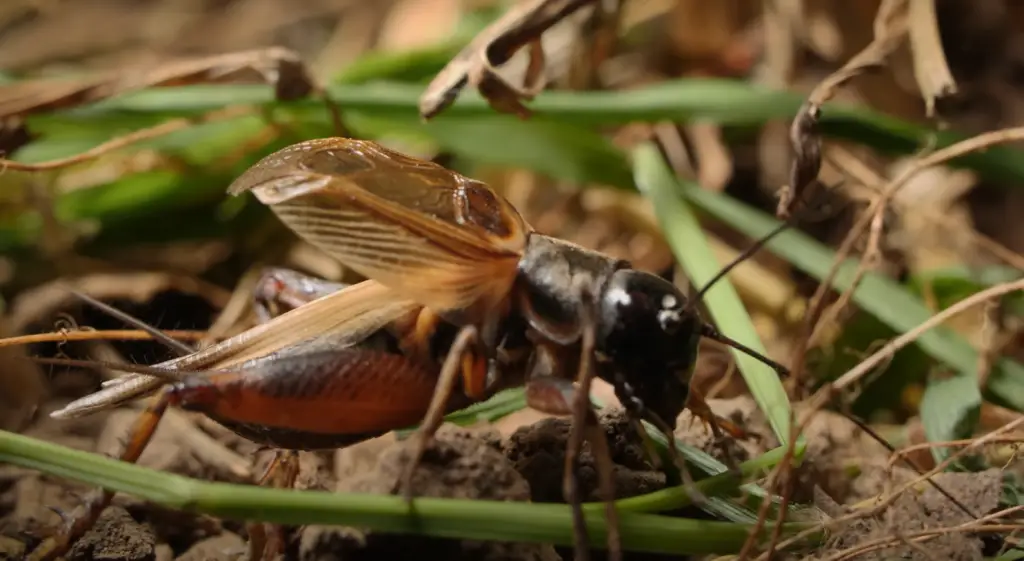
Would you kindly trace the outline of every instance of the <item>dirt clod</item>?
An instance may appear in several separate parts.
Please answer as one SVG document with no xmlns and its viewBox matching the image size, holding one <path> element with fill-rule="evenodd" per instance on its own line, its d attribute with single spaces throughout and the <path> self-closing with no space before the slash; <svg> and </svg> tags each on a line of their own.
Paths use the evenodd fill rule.
<svg viewBox="0 0 1024 561">
<path fill-rule="evenodd" d="M 536 502 L 563 502 L 562 475 L 564 468 L 566 443 L 572 420 L 561 418 L 549 418 L 516 430 L 504 444 L 505 455 L 512 461 L 517 471 L 529 481 L 532 500 Z M 614 466 L 616 498 L 633 496 L 657 490 L 665 486 L 664 474 L 655 470 L 648 460 L 640 437 L 632 427 L 622 409 L 611 409 L 598 415 L 609 442 Z M 585 443 L 580 456 L 579 482 L 583 497 L 588 501 L 600 500 L 596 468 L 589 444 Z"/>
<path fill-rule="evenodd" d="M 894 503 L 877 515 L 852 520 L 835 531 L 829 547 L 818 559 L 827 558 L 841 551 L 864 549 L 864 553 L 856 558 L 868 561 L 894 559 L 922 560 L 939 559 L 954 561 L 975 561 L 984 558 L 982 538 L 966 532 L 944 531 L 915 547 L 892 537 L 899 536 L 909 539 L 926 531 L 953 528 L 996 510 L 1002 490 L 1002 473 L 994 469 L 978 473 L 943 473 L 934 477 L 934 481 L 948 491 L 970 510 L 970 515 L 934 488 L 923 484 L 902 494 Z M 914 478 L 915 474 L 898 469 L 894 474 L 892 489 Z M 877 544 L 877 550 L 867 549 Z"/>
<path fill-rule="evenodd" d="M 138 523 L 121 507 L 113 506 L 105 510 L 93 528 L 75 543 L 66 557 L 68 561 L 106 560 L 117 561 L 155 561 L 155 538 L 151 530 L 146 526 Z"/>
</svg>

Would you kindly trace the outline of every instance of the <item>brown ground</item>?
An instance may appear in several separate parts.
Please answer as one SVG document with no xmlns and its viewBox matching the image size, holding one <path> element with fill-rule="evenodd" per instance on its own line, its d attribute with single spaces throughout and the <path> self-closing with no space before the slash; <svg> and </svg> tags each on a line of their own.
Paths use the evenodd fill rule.
<svg viewBox="0 0 1024 561">
<path fill-rule="evenodd" d="M 445 425 L 426 457 L 414 483 L 418 495 L 427 496 L 553 502 L 561 499 L 561 477 L 568 420 L 521 415 L 492 426 L 467 429 Z M 68 560 L 102 559 L 116 561 L 243 559 L 246 551 L 243 524 L 179 513 L 120 496 L 94 529 L 75 545 Z M 898 467 L 889 478 L 884 466 L 886 455 L 877 444 L 867 441 L 841 417 L 822 416 L 811 428 L 808 460 L 801 469 L 794 495 L 797 500 L 815 501 L 823 518 L 843 516 L 848 505 L 870 498 L 913 475 Z M 351 528 L 308 527 L 288 530 L 287 559 L 313 560 L 412 559 L 558 560 L 571 557 L 570 551 L 545 545 L 488 543 L 387 535 Z M 8 465 L 0 468 L 0 559 L 17 559 L 59 520 L 50 508 L 71 510 L 83 487 Z M 142 459 L 143 465 L 193 476 L 228 481 L 245 481 L 227 460 L 254 457 L 260 464 L 270 456 L 206 421 L 194 422 L 184 415 L 164 425 Z M 391 492 L 407 457 L 407 443 L 390 435 L 333 453 L 303 454 L 298 486 L 343 492 Z M 906 534 L 930 528 L 955 526 L 968 520 L 965 514 L 932 489 L 923 486 L 918 493 L 906 494 L 883 512 L 842 525 L 815 558 L 822 559 L 897 532 Z M 661 489 L 665 478 L 644 459 L 642 446 L 618 409 L 601 415 L 613 449 L 619 498 Z M 121 409 L 69 425 L 43 419 L 26 432 L 78 448 L 112 452 L 134 412 Z M 949 474 L 938 480 L 979 516 L 995 509 L 1001 489 L 999 473 L 995 470 L 981 474 Z M 948 533 L 927 543 L 928 550 L 943 559 L 982 559 L 983 540 L 966 534 Z M 715 408 L 763 437 L 766 431 L 754 405 L 743 399 L 715 401 Z M 706 430 L 683 414 L 677 435 L 689 443 L 714 451 Z M 597 500 L 596 474 L 589 451 L 585 448 L 579 478 L 587 500 Z M 222 448 L 224 465 L 212 465 L 209 450 L 196 452 L 196 430 Z M 741 459 L 774 443 L 766 439 L 732 444 L 734 455 Z M 906 559 L 928 559 L 922 549 L 904 545 L 884 552 Z M 628 559 L 664 558 L 653 556 L 632 556 Z"/>
</svg>

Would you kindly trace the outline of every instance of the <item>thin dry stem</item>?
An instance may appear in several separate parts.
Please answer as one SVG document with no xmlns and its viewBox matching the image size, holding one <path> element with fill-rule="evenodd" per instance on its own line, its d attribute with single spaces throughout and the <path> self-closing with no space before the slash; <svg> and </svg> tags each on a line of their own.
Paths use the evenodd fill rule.
<svg viewBox="0 0 1024 561">
<path fill-rule="evenodd" d="M 1024 529 L 1024 524 L 985 524 L 987 522 L 1004 518 L 1024 510 L 1024 506 L 1017 505 L 955 526 L 928 529 L 897 536 L 889 536 L 876 539 L 838 552 L 823 561 L 841 561 L 859 556 L 903 542 L 909 545 L 919 544 L 933 538 L 950 533 L 970 533 L 1019 531 Z"/>
<path fill-rule="evenodd" d="M 827 326 L 834 322 L 850 302 L 855 291 L 869 270 L 875 267 L 881 257 L 881 239 L 884 221 L 884 211 L 885 207 L 880 205 L 873 215 L 866 215 L 871 217 L 869 235 L 865 251 L 851 280 L 850 285 L 840 296 L 838 300 L 824 311 L 805 344 L 808 349 L 815 346 L 822 336 Z"/>
<path fill-rule="evenodd" d="M 1009 293 L 1024 290 L 1024 278 L 1016 281 L 997 285 L 976 293 L 962 300 L 933 316 L 913 329 L 894 339 L 863 361 L 837 379 L 831 386 L 831 390 L 836 391 L 842 390 L 853 384 L 884 361 L 890 358 L 899 350 L 912 343 L 925 332 L 939 325 L 956 315 L 965 311 L 970 308 Z M 827 389 L 823 388 L 819 393 Z"/>
<path fill-rule="evenodd" d="M 803 192 L 818 178 L 821 162 L 821 140 L 817 132 L 817 120 L 820 114 L 822 105 L 832 98 L 838 88 L 860 74 L 883 65 L 888 57 L 902 44 L 907 32 L 905 0 L 884 0 L 879 7 L 874 23 L 874 39 L 861 51 L 855 55 L 841 68 L 821 81 L 808 96 L 807 100 L 795 118 L 790 131 L 790 140 L 796 154 L 790 175 L 790 185 L 781 190 L 777 213 L 781 216 L 788 214 L 790 206 L 801 199 Z M 853 230 L 844 240 L 838 251 L 832 267 L 812 298 L 802 330 L 802 344 L 798 344 L 791 361 L 792 372 L 795 382 L 800 379 L 813 331 L 824 309 L 825 292 L 831 284 L 846 256 L 851 250 L 861 231 Z"/>
<path fill-rule="evenodd" d="M 812 298 L 806 326 L 811 334 L 809 326 L 816 324 L 823 310 L 823 300 L 825 294 L 855 243 L 871 223 L 877 213 L 884 212 L 884 208 L 900 189 L 919 173 L 928 168 L 979 150 L 996 145 L 1024 140 L 1024 127 L 1016 127 L 989 132 L 965 140 L 931 153 L 913 162 L 900 174 L 881 189 L 881 193 L 869 206 L 852 227 L 841 245 L 831 268 Z M 809 334 L 803 345 L 797 345 L 797 350 L 791 363 L 795 374 L 800 371 L 811 341 Z"/>
<path fill-rule="evenodd" d="M 220 339 L 229 333 L 233 326 L 239 323 L 251 308 L 253 297 L 253 287 L 258 280 L 261 273 L 261 265 L 256 265 L 248 270 L 238 282 L 228 301 L 209 328 L 207 337 L 199 342 L 199 346 L 203 347 Z"/>
<path fill-rule="evenodd" d="M 853 178 L 868 189 L 877 193 L 881 192 L 887 180 L 843 146 L 831 146 L 827 157 L 831 163 Z M 975 230 L 962 233 L 967 236 L 981 249 L 987 250 L 994 258 L 998 259 L 1011 266 L 1024 270 L 1024 256 L 1016 252 L 995 240 Z M 920 215 L 933 224 L 942 224 L 946 218 L 944 214 L 930 209 L 914 209 Z"/>
<path fill-rule="evenodd" d="M 874 24 L 874 39 L 865 48 L 855 55 L 841 68 L 821 81 L 808 96 L 808 103 L 819 107 L 833 97 L 836 89 L 843 86 L 850 80 L 868 71 L 884 65 L 886 60 L 904 41 L 908 28 L 905 0 L 883 0 L 878 10 Z"/>
<path fill-rule="evenodd" d="M 53 342 L 107 340 L 122 340 L 126 341 L 145 340 L 154 340 L 153 335 L 140 330 L 100 330 L 83 329 L 79 330 L 32 334 L 5 338 L 0 338 L 0 347 L 5 347 Z M 206 331 L 186 330 L 164 330 L 163 333 L 175 339 L 186 341 L 195 341 L 202 340 L 206 335 Z"/>
<path fill-rule="evenodd" d="M 894 464 L 901 457 L 906 456 L 914 452 L 924 450 L 929 450 L 934 448 L 957 447 L 969 446 L 973 444 L 976 439 L 962 439 L 947 441 L 925 442 L 906 446 L 897 451 L 889 460 L 889 464 Z M 1024 441 L 1024 435 L 1020 434 L 1007 435 L 1008 436 L 991 439 L 988 443 L 994 445 L 1017 444 Z"/>
<path fill-rule="evenodd" d="M 916 478 L 902 485 L 884 497 L 880 497 L 878 502 L 872 507 L 859 510 L 844 516 L 825 521 L 821 525 L 800 532 L 779 544 L 778 551 L 797 543 L 823 530 L 831 530 L 856 519 L 874 516 L 882 512 L 891 505 L 904 493 L 916 487 L 922 482 L 945 470 L 951 464 L 975 449 L 988 444 L 992 440 L 1016 429 L 1024 423 L 1023 417 L 1005 425 L 989 434 L 977 439 L 967 446 L 951 455 L 932 469 Z M 802 428 L 817 411 L 812 409 L 805 417 L 801 424 Z M 763 555 L 756 561 L 768 561 L 767 556 Z"/>
</svg>

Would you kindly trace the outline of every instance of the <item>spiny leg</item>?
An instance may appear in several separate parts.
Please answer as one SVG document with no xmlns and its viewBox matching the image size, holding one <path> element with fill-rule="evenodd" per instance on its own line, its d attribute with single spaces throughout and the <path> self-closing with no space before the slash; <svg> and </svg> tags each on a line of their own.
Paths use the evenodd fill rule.
<svg viewBox="0 0 1024 561">
<path fill-rule="evenodd" d="M 93 526 L 103 511 L 113 499 L 114 492 L 100 489 L 96 491 L 69 515 L 65 518 L 63 527 L 56 535 L 45 540 L 26 558 L 30 561 L 49 561 L 65 554 L 74 542 Z M 163 415 L 169 406 L 176 402 L 177 396 L 173 386 L 164 389 L 136 420 L 131 429 L 129 440 L 119 459 L 125 462 L 132 463 L 136 462 L 150 441 Z"/>
<path fill-rule="evenodd" d="M 728 433 L 735 438 L 742 438 L 749 435 L 742 428 L 728 420 L 715 415 L 699 390 L 691 386 L 687 402 L 687 406 L 694 415 L 699 418 L 710 427 L 715 444 L 721 444 L 725 458 L 725 462 L 731 471 L 738 472 L 739 464 L 727 443 L 725 433 Z"/>
<path fill-rule="evenodd" d="M 250 522 L 246 526 L 249 537 L 249 561 L 269 561 L 273 559 L 281 552 L 283 545 L 283 531 L 279 525 Z M 259 486 L 269 485 L 276 488 L 291 488 L 294 484 L 298 474 L 298 455 L 296 451 L 288 450 L 276 450 L 274 456 L 267 465 L 263 473 L 256 483 Z"/>
<path fill-rule="evenodd" d="M 604 498 L 608 532 L 609 558 L 614 559 L 621 559 L 621 552 L 617 511 L 615 507 L 614 466 L 606 436 L 592 408 L 588 408 L 582 433 L 590 444 L 598 477 L 599 491 Z M 571 416 L 576 397 L 580 392 L 571 381 L 551 376 L 538 376 L 530 378 L 526 386 L 526 395 L 527 405 L 533 409 L 549 414 L 561 416 Z M 583 538 L 588 540 L 582 510 L 573 508 L 574 525 L 583 529 Z M 589 540 L 582 545 L 589 551 Z M 577 552 L 581 546 L 578 542 L 576 546 Z M 572 485 L 578 485 L 573 477 Z M 578 495 L 578 488 L 573 491 Z"/>
<path fill-rule="evenodd" d="M 572 411 L 573 419 L 567 444 L 565 470 L 563 476 L 563 491 L 566 500 L 577 513 L 575 517 L 583 523 L 582 506 L 582 499 L 578 494 L 578 481 L 577 474 L 578 456 L 587 431 L 588 417 L 593 415 L 593 409 L 590 400 L 590 391 L 595 372 L 593 364 L 596 345 L 596 319 L 593 314 L 596 306 L 593 294 L 587 288 L 579 291 L 582 314 L 580 319 L 581 332 L 577 380 L 579 387 L 572 403 Z M 621 545 L 618 527 L 617 515 L 614 511 L 614 491 L 606 499 L 606 505 L 609 510 L 607 539 L 610 559 L 617 561 L 621 559 Z M 576 545 L 575 557 L 577 561 L 587 561 L 589 557 L 589 542 L 585 524 L 580 523 L 573 532 Z M 611 464 L 610 456 L 606 455 L 608 463 Z M 607 453 L 607 443 L 604 448 Z M 602 432 L 601 438 L 605 438 Z"/>
<path fill-rule="evenodd" d="M 665 422 L 659 415 L 645 407 L 644 403 L 635 395 L 631 387 L 621 375 L 616 377 L 616 393 L 620 396 L 620 400 L 629 416 L 636 421 L 636 425 L 645 439 L 648 437 L 640 419 L 647 419 L 666 436 L 670 458 L 679 472 L 684 487 L 693 502 L 698 505 L 707 503 L 707 498 L 700 492 L 687 468 L 686 463 L 676 442 L 674 427 Z M 652 458 L 657 456 L 652 454 Z"/>
<path fill-rule="evenodd" d="M 344 288 L 345 284 L 332 282 L 285 268 L 267 267 L 255 284 L 253 294 L 253 305 L 259 322 L 266 323 L 276 316 Z M 249 560 L 273 559 L 283 544 L 282 527 L 273 524 L 249 523 L 247 527 L 249 534 Z M 297 475 L 297 457 L 294 451 L 277 450 L 256 485 L 263 486 L 270 483 L 277 487 L 291 488 Z"/>
<path fill-rule="evenodd" d="M 454 339 L 442 366 L 428 410 L 420 426 L 414 435 L 415 447 L 399 482 L 405 499 L 410 505 L 413 498 L 412 481 L 417 467 L 433 436 L 442 424 L 451 397 L 455 391 L 456 382 L 462 379 L 464 391 L 472 398 L 482 397 L 482 390 L 487 374 L 486 362 L 482 362 L 482 355 L 473 352 L 475 346 L 479 345 L 478 330 L 473 326 L 463 326 Z"/>
</svg>

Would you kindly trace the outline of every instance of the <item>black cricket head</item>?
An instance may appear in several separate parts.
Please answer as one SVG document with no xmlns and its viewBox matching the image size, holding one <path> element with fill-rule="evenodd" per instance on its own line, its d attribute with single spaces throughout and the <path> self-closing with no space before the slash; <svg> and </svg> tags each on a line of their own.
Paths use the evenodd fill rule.
<svg viewBox="0 0 1024 561">
<path fill-rule="evenodd" d="M 620 269 L 614 273 L 600 296 L 598 307 L 596 348 L 598 352 L 597 375 L 614 386 L 617 396 L 626 408 L 642 414 L 638 409 L 650 411 L 672 427 L 685 406 L 704 323 L 679 289 L 669 281 L 649 273 L 632 269 Z"/>
</svg>

